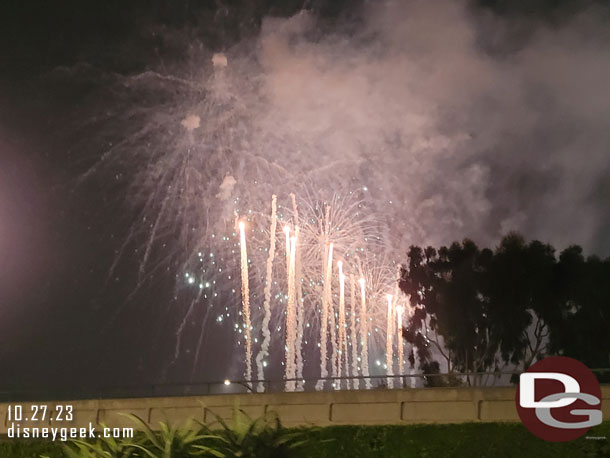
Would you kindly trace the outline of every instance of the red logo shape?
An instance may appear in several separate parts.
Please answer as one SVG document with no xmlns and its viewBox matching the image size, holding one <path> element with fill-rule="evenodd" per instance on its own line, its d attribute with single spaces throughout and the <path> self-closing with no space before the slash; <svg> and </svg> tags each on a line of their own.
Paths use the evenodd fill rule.
<svg viewBox="0 0 610 458">
<path fill-rule="evenodd" d="M 542 359 L 533 365 L 521 376 L 516 395 L 516 404 L 519 417 L 528 430 L 538 437 L 547 441 L 562 442 L 573 440 L 586 434 L 592 425 L 601 422 L 601 388 L 594 374 L 582 363 L 572 358 L 557 356 Z M 567 393 L 574 393 L 572 397 Z"/>
</svg>

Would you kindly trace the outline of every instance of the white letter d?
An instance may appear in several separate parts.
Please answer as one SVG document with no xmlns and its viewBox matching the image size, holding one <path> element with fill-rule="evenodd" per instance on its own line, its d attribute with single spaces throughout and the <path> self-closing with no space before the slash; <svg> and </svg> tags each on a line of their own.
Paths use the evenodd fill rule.
<svg viewBox="0 0 610 458">
<path fill-rule="evenodd" d="M 545 402 L 539 401 L 535 402 L 535 379 L 550 379 L 560 381 L 564 386 L 564 392 L 573 393 L 580 393 L 580 387 L 578 381 L 572 377 L 566 374 L 551 372 L 529 372 L 520 375 L 520 405 L 525 408 L 555 408 L 567 406 L 577 399 L 573 397 L 568 397 L 555 401 Z"/>
</svg>

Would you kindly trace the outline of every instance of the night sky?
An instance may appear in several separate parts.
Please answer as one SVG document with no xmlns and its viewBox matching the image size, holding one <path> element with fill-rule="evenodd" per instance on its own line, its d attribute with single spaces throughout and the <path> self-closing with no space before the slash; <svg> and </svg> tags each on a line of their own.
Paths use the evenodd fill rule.
<svg viewBox="0 0 610 458">
<path fill-rule="evenodd" d="M 370 17 L 376 2 L 321 1 L 122 1 L 6 2 L 0 8 L 0 388 L 55 389 L 217 380 L 236 372 L 230 336 L 218 326 L 205 332 L 202 356 L 194 367 L 190 351 L 168 369 L 167 363 L 174 353 L 176 328 L 188 299 L 176 284 L 177 261 L 171 261 L 134 293 L 139 266 L 135 255 L 117 255 L 142 207 L 136 202 L 125 204 L 138 173 L 126 160 L 84 181 L 82 177 L 97 162 L 107 146 L 126 137 L 130 120 L 140 122 L 138 115 L 124 116 L 135 99 L 142 107 L 169 106 L 173 97 L 190 98 L 166 88 L 127 92 L 119 77 L 154 72 L 192 77 L 214 52 L 225 52 L 243 61 L 268 45 L 260 31 L 270 16 L 287 21 L 305 7 L 315 24 L 286 38 L 301 43 L 311 59 L 328 57 L 356 73 L 362 70 L 365 87 L 373 94 L 382 87 L 400 87 L 400 78 L 384 80 L 375 70 L 396 60 L 408 68 L 434 68 L 442 61 L 443 78 L 417 85 L 417 75 L 403 76 L 420 98 L 412 103 L 434 107 L 434 127 L 424 123 L 427 134 L 417 141 L 436 149 L 435 136 L 470 139 L 443 147 L 448 154 L 429 163 L 414 152 L 409 173 L 395 179 L 405 184 L 394 227 L 419 243 L 447 243 L 467 236 L 492 247 L 502 233 L 513 229 L 562 247 L 580 243 L 588 254 L 610 255 L 610 35 L 610 12 L 607 2 L 569 1 L 487 1 L 460 5 L 458 31 L 452 16 L 418 7 L 416 1 L 394 2 L 421 19 L 422 28 L 404 29 L 400 18 Z M 292 102 L 305 118 L 303 131 L 277 134 L 283 139 L 302 138 L 313 125 L 316 110 L 329 115 L 331 127 L 349 137 L 358 122 L 341 124 L 342 113 Z M 269 78 L 284 75 L 285 69 L 268 55 L 250 68 Z M 383 134 L 372 129 L 357 143 L 376 151 Z M 382 144 L 414 150 L 418 148 L 388 134 Z M 327 136 L 307 148 L 333 148 L 338 138 Z M 468 47 L 445 51 L 445 40 L 468 40 Z M 416 223 L 409 223 L 412 200 L 423 202 Z M 342 109 L 369 107 L 376 116 L 378 107 L 366 99 Z M 144 244 L 144 237 L 136 234 L 125 252 Z M 460 205 L 470 209 L 462 222 L 449 213 L 462 211 Z M 197 310 L 190 319 L 195 329 L 205 317 Z M 307 83 L 332 72 L 306 74 Z M 409 56 L 391 53 L 404 45 Z M 162 248 L 153 254 L 156 261 L 165 257 Z M 348 91 L 332 100 L 352 99 Z M 461 195 L 454 205 L 445 196 Z M 375 152 L 359 155 L 373 161 Z M 165 238 L 174 241 L 180 229 Z M 188 338 L 197 342 L 198 332 Z"/>
</svg>

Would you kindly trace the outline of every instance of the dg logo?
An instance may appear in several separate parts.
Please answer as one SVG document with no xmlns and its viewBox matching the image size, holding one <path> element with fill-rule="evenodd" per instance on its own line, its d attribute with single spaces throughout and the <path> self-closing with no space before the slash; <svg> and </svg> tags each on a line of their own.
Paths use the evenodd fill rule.
<svg viewBox="0 0 610 458">
<path fill-rule="evenodd" d="M 529 431 L 544 440 L 556 442 L 569 441 L 583 436 L 591 427 L 602 423 L 601 399 L 602 399 L 600 386 L 594 374 L 582 363 L 574 359 L 566 357 L 550 357 L 541 360 L 530 367 L 525 373 L 521 374 L 516 396 L 517 411 L 523 423 Z"/>
</svg>

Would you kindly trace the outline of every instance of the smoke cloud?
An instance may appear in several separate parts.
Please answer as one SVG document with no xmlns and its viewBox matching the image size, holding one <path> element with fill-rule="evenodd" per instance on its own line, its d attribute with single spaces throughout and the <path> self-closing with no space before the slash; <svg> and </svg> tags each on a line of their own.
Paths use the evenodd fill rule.
<svg viewBox="0 0 610 458">
<path fill-rule="evenodd" d="M 610 221 L 610 162 L 609 155 L 610 31 L 607 11 L 594 6 L 553 22 L 521 21 L 499 16 L 465 2 L 405 0 L 367 3 L 332 23 L 306 10 L 287 18 L 264 17 L 259 32 L 225 49 L 211 46 L 194 31 L 152 27 L 141 32 L 163 43 L 164 56 L 149 59 L 143 72 L 122 73 L 87 63 L 54 69 L 50 79 L 99 87 L 75 112 L 79 135 L 89 128 L 93 139 L 73 148 L 87 150 L 107 164 L 114 164 L 113 175 L 145 165 L 147 169 L 136 177 L 141 183 L 129 196 L 140 196 L 151 205 L 167 202 L 165 208 L 149 208 L 151 214 L 164 212 L 167 225 L 210 227 L 210 220 L 232 221 L 235 196 L 251 208 L 262 210 L 270 195 L 297 192 L 304 187 L 334 192 L 361 191 L 387 229 L 387 242 L 396 253 L 413 243 L 437 245 L 468 237 L 482 244 L 493 244 L 505 233 L 516 230 L 562 248 L 574 242 L 605 256 L 610 250 L 610 236 L 605 229 Z M 134 44 L 117 54 L 136 59 Z M 164 195 L 159 189 L 181 190 L 179 195 Z M 184 168 L 170 179 L 167 172 Z M 222 184 L 227 175 L 236 182 Z"/>
<path fill-rule="evenodd" d="M 509 22 L 468 8 L 459 2 L 406 1 L 369 4 L 360 16 L 363 22 L 323 34 L 316 19 L 304 12 L 288 19 L 266 19 L 253 55 L 229 57 L 228 72 L 235 58 L 242 78 L 260 77 L 253 121 L 254 142 L 263 147 L 270 135 L 281 140 L 284 154 L 269 159 L 316 176 L 329 174 L 341 184 L 366 186 L 383 207 L 406 242 L 440 244 L 467 236 L 481 243 L 494 243 L 502 234 L 514 229 L 562 247 L 574 242 L 605 255 L 610 249 L 610 238 L 607 234 L 610 167 L 609 150 L 610 41 L 606 18 L 596 9 L 587 10 L 555 26 L 538 25 L 526 39 L 516 33 Z"/>
</svg>

